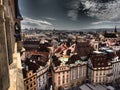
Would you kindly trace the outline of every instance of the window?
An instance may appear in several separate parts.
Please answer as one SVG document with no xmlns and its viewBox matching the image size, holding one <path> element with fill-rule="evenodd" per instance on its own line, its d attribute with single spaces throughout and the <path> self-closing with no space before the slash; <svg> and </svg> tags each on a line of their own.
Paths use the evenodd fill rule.
<svg viewBox="0 0 120 90">
<path fill-rule="evenodd" d="M 69 71 L 66 72 L 69 73 Z"/>
<path fill-rule="evenodd" d="M 96 78 L 96 82 L 97 84 L 97 80 Z"/>
<path fill-rule="evenodd" d="M 34 79 L 36 78 L 35 76 Z"/>
<path fill-rule="evenodd" d="M 60 75 L 60 72 L 57 73 Z"/>
<path fill-rule="evenodd" d="M 105 75 L 105 72 L 102 73 Z"/>
<path fill-rule="evenodd" d="M 39 84 L 39 87 L 41 87 L 41 84 Z"/>
<path fill-rule="evenodd" d="M 62 79 L 63 85 L 65 83 L 65 79 L 63 75 L 63 81 Z"/>
<path fill-rule="evenodd" d="M 99 82 L 101 82 L 101 78 L 99 78 Z"/>
<path fill-rule="evenodd" d="M 58 83 L 60 86 L 60 75 L 58 78 Z"/>
<path fill-rule="evenodd" d="M 30 87 L 32 87 L 32 84 L 30 84 Z"/>
<path fill-rule="evenodd" d="M 15 35 L 14 35 L 16 39 L 16 41 L 20 41 L 21 39 L 21 34 L 20 36 L 21 29 L 20 25 L 17 23 L 16 22 L 14 27 L 15 31 Z"/>
<path fill-rule="evenodd" d="M 31 73 L 28 75 L 31 76 Z"/>
<path fill-rule="evenodd" d="M 98 74 L 98 72 L 96 72 L 96 77 Z"/>
<path fill-rule="evenodd" d="M 68 83 L 68 80 L 69 76 L 67 75 L 66 83 L 67 81 Z"/>
</svg>

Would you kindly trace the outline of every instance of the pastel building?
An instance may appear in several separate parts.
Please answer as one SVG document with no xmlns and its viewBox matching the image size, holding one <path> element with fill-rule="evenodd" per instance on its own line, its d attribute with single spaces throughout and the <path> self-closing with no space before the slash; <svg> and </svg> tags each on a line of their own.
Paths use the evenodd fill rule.
<svg viewBox="0 0 120 90">
<path fill-rule="evenodd" d="M 37 74 L 32 71 L 27 71 L 26 74 L 27 75 L 23 78 L 25 78 L 24 81 L 24 90 L 38 90 L 37 85 Z"/>
<path fill-rule="evenodd" d="M 72 57 L 66 56 L 60 57 L 59 59 L 54 57 L 53 60 L 53 65 L 54 63 L 53 68 L 52 76 L 53 78 L 53 85 L 55 90 L 60 90 L 61 88 L 66 90 L 70 89 L 70 88 L 81 84 L 85 82 L 86 78 L 87 63 L 86 61 L 82 61 L 79 56 L 75 55 L 70 56 Z"/>
<path fill-rule="evenodd" d="M 90 56 L 89 60 L 88 61 L 88 79 L 90 83 L 96 84 L 101 83 L 101 84 L 108 83 L 112 82 L 113 78 L 112 67 L 111 59 L 108 58 L 106 53 L 104 52 L 98 51 L 94 51 Z"/>
<path fill-rule="evenodd" d="M 53 82 L 54 90 L 60 90 L 61 88 L 64 89 L 69 89 L 70 85 L 70 70 L 69 66 L 68 66 L 64 64 L 59 65 L 61 66 L 55 67 L 54 66 L 53 72 L 52 76 L 53 74 Z"/>
</svg>

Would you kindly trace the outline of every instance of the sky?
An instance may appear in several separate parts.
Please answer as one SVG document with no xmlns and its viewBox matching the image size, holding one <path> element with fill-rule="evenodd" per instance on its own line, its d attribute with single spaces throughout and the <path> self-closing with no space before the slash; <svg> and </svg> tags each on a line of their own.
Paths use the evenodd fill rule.
<svg viewBox="0 0 120 90">
<path fill-rule="evenodd" d="M 114 28 L 116 25 L 119 29 L 120 27 L 120 0 L 18 0 L 19 2 L 19 4 L 20 10 L 24 20 L 22 22 L 22 28 L 34 28 L 45 29 L 49 29 L 68 30 L 76 30 L 85 29 L 89 29 L 94 28 L 92 29 L 101 28 Z"/>
</svg>

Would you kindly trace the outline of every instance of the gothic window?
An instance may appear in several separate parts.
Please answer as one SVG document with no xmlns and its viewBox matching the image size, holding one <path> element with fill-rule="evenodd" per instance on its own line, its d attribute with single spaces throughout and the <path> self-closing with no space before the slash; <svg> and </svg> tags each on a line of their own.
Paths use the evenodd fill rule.
<svg viewBox="0 0 120 90">
<path fill-rule="evenodd" d="M 20 33 L 20 31 L 21 29 L 19 24 L 17 23 L 15 23 L 15 33 Z"/>
<path fill-rule="evenodd" d="M 15 31 L 15 35 L 14 35 L 16 39 L 16 41 L 21 41 L 21 34 L 20 36 L 21 30 L 20 25 L 17 23 L 16 22 L 14 27 Z"/>
</svg>

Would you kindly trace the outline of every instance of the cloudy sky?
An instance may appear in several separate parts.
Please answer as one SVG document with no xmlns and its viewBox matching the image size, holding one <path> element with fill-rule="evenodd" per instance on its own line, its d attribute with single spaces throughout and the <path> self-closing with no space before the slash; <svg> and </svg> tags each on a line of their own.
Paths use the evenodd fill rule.
<svg viewBox="0 0 120 90">
<path fill-rule="evenodd" d="M 80 29 L 97 28 L 114 28 L 116 24 L 118 28 L 119 26 L 120 28 L 120 0 L 18 0 L 21 13 L 24 19 L 22 22 L 22 28 L 33 28 L 50 29 L 54 29 L 52 28 L 59 29 L 64 29 L 71 30 L 76 29 L 76 30 Z"/>
</svg>

